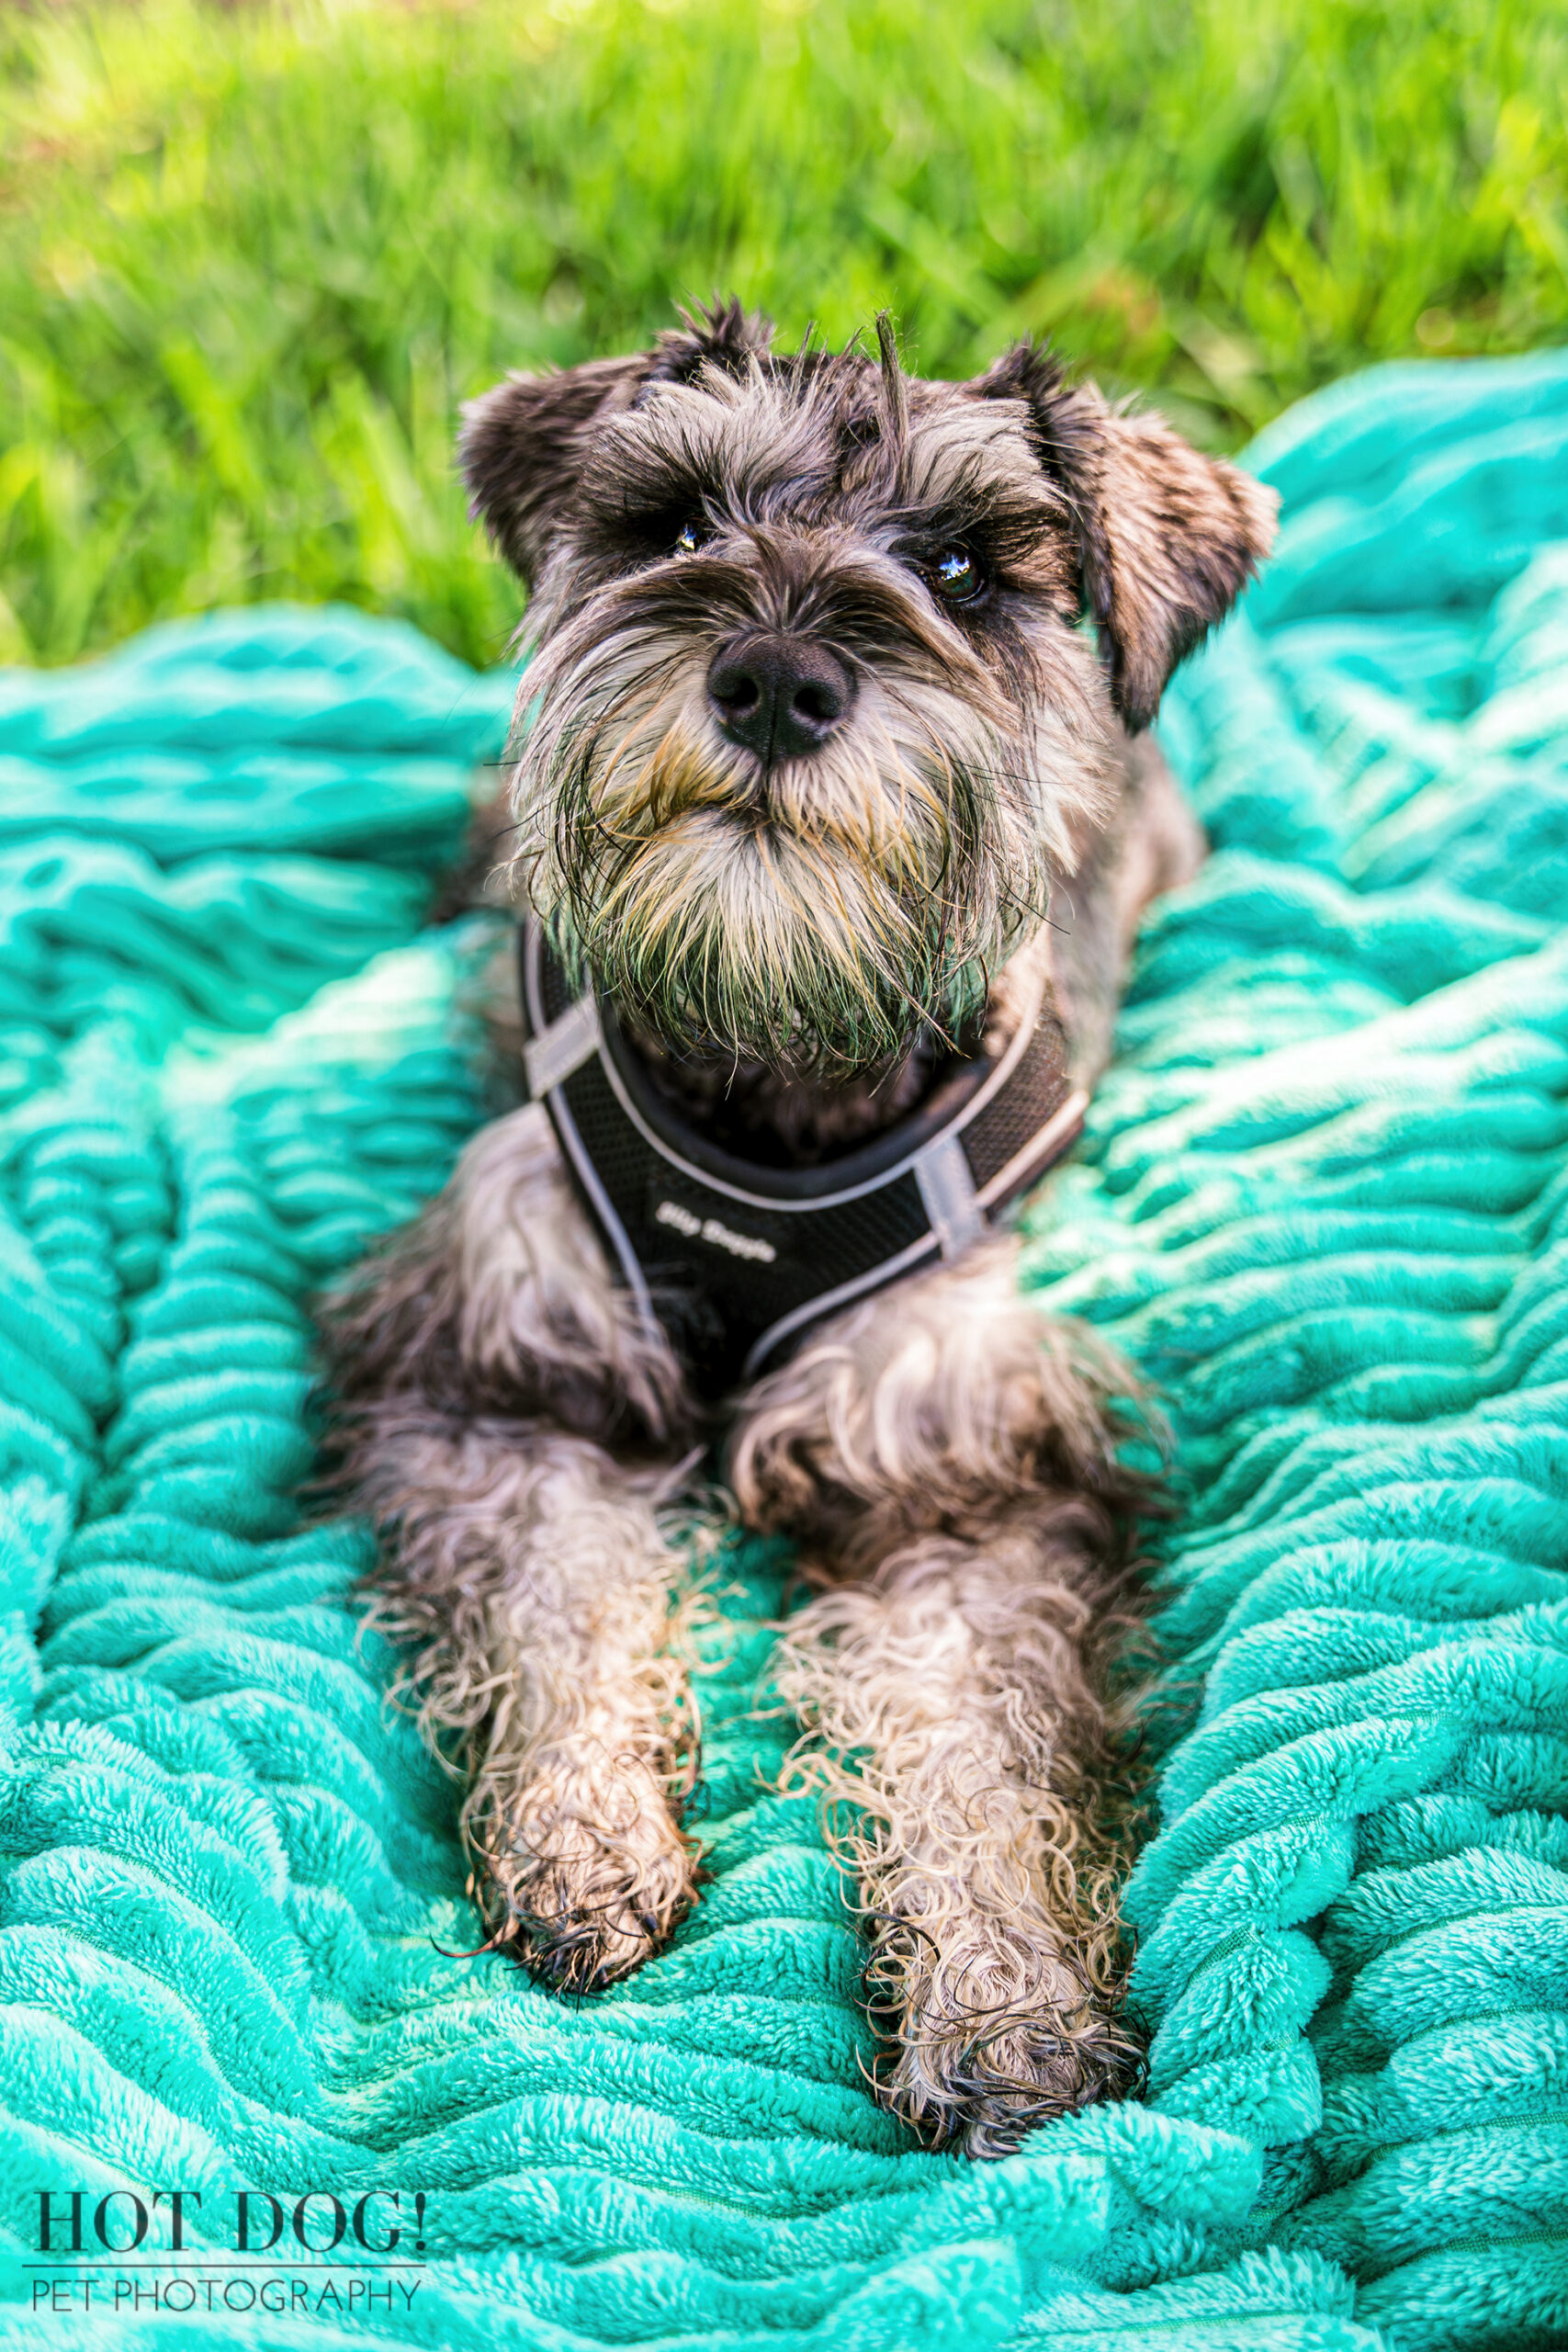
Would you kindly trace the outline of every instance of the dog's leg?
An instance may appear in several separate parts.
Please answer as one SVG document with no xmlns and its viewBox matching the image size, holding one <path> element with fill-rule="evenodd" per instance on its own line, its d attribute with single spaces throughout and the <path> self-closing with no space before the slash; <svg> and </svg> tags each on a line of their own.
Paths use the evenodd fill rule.
<svg viewBox="0 0 1568 2352">
<path fill-rule="evenodd" d="M 470 1145 L 445 1194 L 330 1306 L 326 1320 L 344 1401 L 346 1484 L 386 1538 L 375 1614 L 414 1651 L 410 1675 L 430 1730 L 455 1736 L 471 1782 L 463 1819 L 488 1928 L 545 1980 L 584 1990 L 623 1976 L 662 1942 L 692 1897 L 694 1859 L 680 1827 L 680 1801 L 695 1770 L 697 1728 L 673 1637 L 676 1563 L 656 1519 L 683 1408 L 679 1373 L 662 1340 L 642 1329 L 570 1194 L 544 1113 L 532 1106 L 492 1124 Z"/>
<path fill-rule="evenodd" d="M 651 1497 L 597 1444 L 536 1423 L 488 1418 L 460 1423 L 415 1398 L 389 1397 L 374 1408 L 357 1447 L 360 1498 L 394 1539 L 377 1614 L 391 1633 L 417 1645 L 412 1675 L 429 1726 L 458 1735 L 470 1781 L 462 1818 L 488 1928 L 547 1982 L 591 1990 L 631 1971 L 666 1939 L 692 1895 L 694 1858 L 679 1826 L 679 1802 L 695 1764 L 696 1728 L 682 1668 L 671 1646 L 674 1558 L 660 1536 Z"/>
<path fill-rule="evenodd" d="M 858 1813 L 858 1826 L 839 1831 L 840 1849 L 856 1869 L 870 1948 L 867 1984 L 872 2019 L 888 2040 L 873 2076 L 883 2102 L 936 2141 L 957 2140 L 975 2156 L 1005 2154 L 1041 2118 L 1083 2105 L 1125 2083 L 1134 2052 L 1115 2015 L 1118 1967 L 1112 1899 L 1086 1849 L 1091 1835 L 1079 1815 L 1090 1772 L 1081 1737 L 1094 1713 L 1081 1662 L 1094 1537 L 1066 1508 L 1039 1527 L 1019 1520 L 981 1545 L 929 1537 L 890 1556 L 869 1581 L 824 1593 L 792 1623 L 784 1646 L 781 1689 L 829 1751 L 826 1787 Z"/>
<path fill-rule="evenodd" d="M 1107 1394 L 1128 1382 L 1087 1337 L 1048 1320 L 1017 1290 L 1012 1246 L 1006 1242 L 844 1315 L 750 1396 L 732 1460 L 737 1498 L 751 1524 L 795 1528 L 822 1591 L 785 1628 L 781 1689 L 822 1746 L 813 1769 L 840 1805 L 841 1851 L 858 1872 L 873 2013 L 887 2041 L 875 2078 L 883 2101 L 935 2139 L 961 2141 L 976 2156 L 1006 2153 L 1032 2122 L 1125 2085 L 1136 2054 L 1116 2015 L 1120 1969 L 1113 1893 L 1100 1865 L 1095 1782 L 1108 1747 L 1108 1719 L 1095 1668 L 1125 1582 L 1118 1530 L 1137 1493 L 1113 1459 Z"/>
</svg>

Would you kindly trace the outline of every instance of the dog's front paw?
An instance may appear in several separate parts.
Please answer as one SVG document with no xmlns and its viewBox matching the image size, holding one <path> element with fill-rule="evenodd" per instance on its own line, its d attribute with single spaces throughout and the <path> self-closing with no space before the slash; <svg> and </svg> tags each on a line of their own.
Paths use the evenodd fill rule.
<svg viewBox="0 0 1568 2352">
<path fill-rule="evenodd" d="M 877 2099 L 933 2144 L 959 2148 L 975 2159 L 1012 2154 L 1034 2124 L 1130 2091 L 1140 2069 L 1141 2053 L 1103 1989 L 1093 1989 L 1071 1962 L 1052 1955 L 1053 1936 L 1041 1918 L 992 1917 L 918 1905 L 927 1919 L 885 1913 L 874 1918 L 865 1975 L 868 2012 L 885 2040 L 870 2075 Z"/>
<path fill-rule="evenodd" d="M 483 1911 L 492 1948 L 507 1950 L 549 1989 L 570 1993 L 596 1992 L 628 1975 L 663 1946 L 695 1896 L 697 1860 L 680 1826 L 678 1803 L 668 1786 L 642 1763 L 559 1753 L 534 1758 L 526 1784 L 508 1788 L 480 1776 L 470 1808 L 468 1839 L 476 1861 L 471 1888 Z"/>
</svg>

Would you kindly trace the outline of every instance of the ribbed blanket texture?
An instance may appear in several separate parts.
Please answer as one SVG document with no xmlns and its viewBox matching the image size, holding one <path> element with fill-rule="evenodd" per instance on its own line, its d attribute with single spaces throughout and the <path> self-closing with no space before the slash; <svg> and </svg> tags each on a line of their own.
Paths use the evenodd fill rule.
<svg viewBox="0 0 1568 2352">
<path fill-rule="evenodd" d="M 1086 1142 L 1029 1206 L 1028 1278 L 1125 1349 L 1164 1392 L 1186 1499 L 1157 1568 L 1168 1670 L 1148 1706 L 1159 1819 L 1125 1895 L 1153 2052 L 1145 2098 L 1049 2124 L 991 2166 L 919 2150 L 866 2096 L 857 1943 L 812 1801 L 774 1785 L 790 1736 L 764 1680 L 786 1556 L 726 1537 L 702 1553 L 720 1603 L 703 1680 L 709 1884 L 668 1952 L 602 1999 L 563 2005 L 475 1944 L 448 1779 L 384 1695 L 394 1660 L 355 1614 L 366 1529 L 301 1510 L 314 1438 L 308 1295 L 438 1186 L 484 1109 L 470 980 L 493 928 L 423 928 L 432 875 L 458 847 L 476 765 L 500 756 L 513 681 L 475 677 L 404 628 L 335 610 L 257 609 L 169 626 L 74 673 L 0 673 L 0 1535 L 5 1634 L 0 1780 L 0 2213 L 15 2340 L 113 2346 L 199 2343 L 882 2352 L 981 2346 L 1422 2352 L 1568 2342 L 1568 357 L 1382 368 L 1312 400 L 1264 434 L 1249 459 L 1284 497 L 1280 552 L 1235 619 L 1176 680 L 1160 727 L 1214 846 L 1198 881 L 1152 911 Z M 400 2190 L 416 2290 L 402 2309 L 30 2316 L 40 2188 L 201 2191 L 187 2244 L 215 2254 L 237 2190 Z"/>
</svg>

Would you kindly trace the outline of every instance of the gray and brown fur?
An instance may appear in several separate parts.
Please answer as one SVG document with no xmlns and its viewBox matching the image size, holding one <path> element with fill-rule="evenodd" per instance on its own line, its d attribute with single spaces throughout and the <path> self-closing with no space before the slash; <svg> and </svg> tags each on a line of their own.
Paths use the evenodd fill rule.
<svg viewBox="0 0 1568 2352">
<path fill-rule="evenodd" d="M 528 587 L 526 729 L 513 781 L 511 881 L 616 1007 L 670 1093 L 730 1147 L 820 1159 L 909 1109 L 942 1053 L 1007 1033 L 1016 974 L 1043 960 L 1085 1081 L 1104 1064 L 1122 965 L 1141 906 L 1193 869 L 1201 847 L 1145 729 L 1172 667 L 1227 607 L 1269 545 L 1272 500 L 1246 476 L 1192 452 L 1156 417 L 1122 414 L 1025 345 L 966 385 L 908 378 L 885 328 L 876 351 L 775 353 L 767 323 L 729 304 L 663 335 L 650 352 L 503 385 L 469 409 L 461 450 L 477 512 Z M 778 1682 L 802 1725 L 795 1769 L 828 1794 L 864 1928 L 878 2098 L 935 2141 L 1001 2154 L 1034 2121 L 1124 2086 L 1136 2054 L 1119 2016 L 1114 1898 L 1097 1795 L 1110 1746 L 1102 1658 L 1123 1608 L 1136 1485 L 1118 1467 L 1115 1408 L 1133 1379 L 1083 1329 L 1048 1318 L 1020 1289 L 1005 1234 L 828 1321 L 726 1416 L 726 1479 L 744 1523 L 794 1533 L 814 1596 L 783 1630 Z M 378 1611 L 411 1647 L 411 1676 L 432 1729 L 457 1735 L 470 1776 L 465 1817 L 487 1929 L 546 1983 L 585 1991 L 622 1978 L 664 1942 L 695 1894 L 701 1854 L 682 1818 L 700 1736 L 682 1644 L 688 1600 L 660 1516 L 713 1428 L 672 1349 L 641 1326 L 567 1179 L 544 1109 L 527 1105 L 479 1134 L 441 1198 L 342 1293 L 328 1315 L 350 1480 L 385 1533 Z M 981 585 L 951 603 L 942 571 Z"/>
</svg>

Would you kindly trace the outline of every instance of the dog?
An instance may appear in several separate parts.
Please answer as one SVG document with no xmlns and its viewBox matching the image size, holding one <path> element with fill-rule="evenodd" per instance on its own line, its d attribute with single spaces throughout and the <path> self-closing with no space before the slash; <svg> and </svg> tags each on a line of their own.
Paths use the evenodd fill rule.
<svg viewBox="0 0 1568 2352">
<path fill-rule="evenodd" d="M 1139 2055 L 1125 2017 L 1104 1793 L 1115 1772 L 1104 1653 L 1126 1614 L 1132 1526 L 1147 1492 L 1122 1458 L 1135 1381 L 1088 1329 L 1046 1316 L 1020 1287 L 999 1179 L 987 1191 L 931 1104 L 975 1097 L 1029 1043 L 1045 1143 L 1013 1155 L 1027 1175 L 1107 1060 L 1122 970 L 1142 907 L 1196 869 L 1203 842 L 1146 731 L 1172 669 L 1229 607 L 1270 547 L 1274 498 L 1247 475 L 1190 448 L 1158 415 L 1123 413 L 1027 343 L 966 383 L 907 374 L 889 322 L 843 351 L 775 349 L 772 323 L 730 300 L 690 314 L 639 354 L 508 380 L 467 409 L 459 453 L 476 514 L 528 591 L 507 872 L 530 921 L 532 1099 L 478 1133 L 442 1194 L 334 1296 L 325 1313 L 348 1487 L 383 1534 L 376 1611 L 405 1644 L 427 1726 L 462 1757 L 473 1890 L 489 1934 L 547 1985 L 582 1994 L 624 1979 L 668 1939 L 698 1892 L 701 1853 L 683 1818 L 699 1756 L 682 1589 L 666 1510 L 705 1446 L 744 1526 L 793 1535 L 811 1596 L 781 1628 L 776 1687 L 802 1726 L 795 1763 L 824 1791 L 863 1928 L 878 2099 L 932 2143 L 998 2156 L 1040 2120 L 1127 2088 Z M 927 1226 L 901 1252 L 851 1236 L 873 1269 L 823 1289 L 800 1202 L 932 1130 L 919 1167 Z M 633 1253 L 567 1101 L 571 1054 L 640 1134 L 685 1136 Z M 729 1338 L 758 1285 L 775 1308 L 794 1280 L 805 1302 L 743 1361 Z M 839 1190 L 869 1230 L 897 1204 L 876 1178 Z"/>
</svg>

